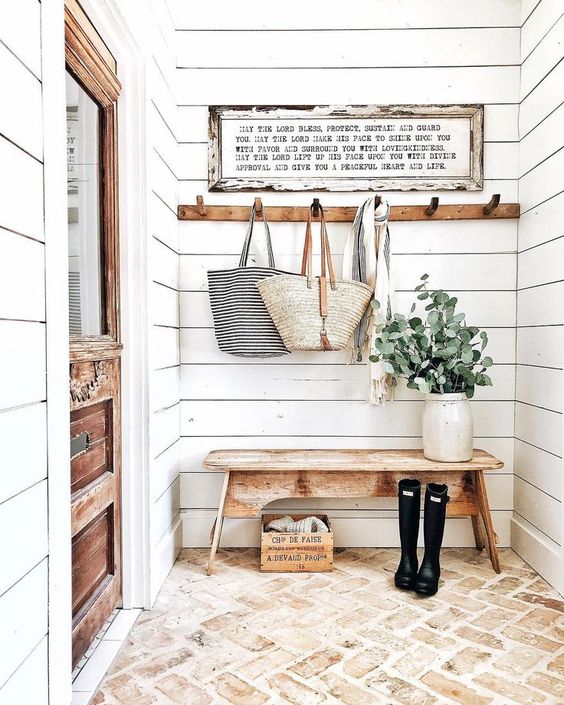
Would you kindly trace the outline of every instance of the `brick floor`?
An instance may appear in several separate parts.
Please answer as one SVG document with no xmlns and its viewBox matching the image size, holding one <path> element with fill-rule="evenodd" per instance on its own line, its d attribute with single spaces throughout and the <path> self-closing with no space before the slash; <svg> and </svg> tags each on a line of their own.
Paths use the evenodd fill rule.
<svg viewBox="0 0 564 705">
<path fill-rule="evenodd" d="M 391 549 L 351 549 L 338 552 L 332 574 L 260 574 L 256 549 L 220 551 L 213 577 L 204 576 L 205 550 L 184 550 L 161 591 L 153 611 L 142 613 L 93 701 L 94 705 L 316 705 L 455 705 L 564 704 L 564 601 L 509 549 L 501 551 L 502 575 L 493 574 L 486 556 L 468 548 L 443 550 L 443 581 L 437 596 L 428 599 L 394 589 L 393 578 L 399 551 Z"/>
</svg>

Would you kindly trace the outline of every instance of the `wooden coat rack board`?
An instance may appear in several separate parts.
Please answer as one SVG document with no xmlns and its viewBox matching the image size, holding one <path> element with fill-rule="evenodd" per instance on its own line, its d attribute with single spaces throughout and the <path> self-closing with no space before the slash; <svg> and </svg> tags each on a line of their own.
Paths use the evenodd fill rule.
<svg viewBox="0 0 564 705">
<path fill-rule="evenodd" d="M 430 205 L 391 206 L 390 221 L 460 220 L 487 219 L 519 219 L 520 207 L 518 203 L 501 204 L 500 194 L 494 194 L 488 204 L 455 204 L 439 205 L 439 197 L 432 197 Z M 206 205 L 202 196 L 197 196 L 196 205 L 178 205 L 178 219 L 193 221 L 248 221 L 251 209 L 247 206 Z M 268 206 L 268 221 L 273 222 L 306 222 L 309 210 L 309 206 Z M 352 222 L 357 210 L 356 206 L 337 206 L 335 207 L 324 207 L 326 222 Z M 257 216 L 261 216 L 263 207 L 261 199 L 257 197 L 255 203 Z M 312 203 L 314 216 L 318 214 L 320 202 L 318 198 L 314 198 Z"/>
</svg>

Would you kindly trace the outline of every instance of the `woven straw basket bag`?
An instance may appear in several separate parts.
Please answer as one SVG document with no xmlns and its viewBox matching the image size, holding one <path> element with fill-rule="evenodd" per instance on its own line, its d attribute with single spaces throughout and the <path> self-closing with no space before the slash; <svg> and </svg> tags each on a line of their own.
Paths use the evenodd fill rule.
<svg viewBox="0 0 564 705">
<path fill-rule="evenodd" d="M 293 351 L 311 351 L 340 350 L 346 347 L 356 327 L 372 298 L 373 290 L 369 285 L 358 282 L 335 279 L 323 210 L 320 206 L 321 214 L 321 277 L 312 277 L 312 254 L 311 209 L 308 217 L 302 263 L 301 274 L 282 274 L 257 282 L 257 287 L 286 347 Z M 327 281 L 327 269 L 330 276 Z"/>
</svg>

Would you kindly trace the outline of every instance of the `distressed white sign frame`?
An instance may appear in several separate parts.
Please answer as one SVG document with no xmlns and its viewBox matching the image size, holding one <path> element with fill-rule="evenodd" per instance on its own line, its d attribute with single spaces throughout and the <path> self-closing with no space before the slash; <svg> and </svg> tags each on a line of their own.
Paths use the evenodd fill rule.
<svg viewBox="0 0 564 705">
<path fill-rule="evenodd" d="M 483 186 L 483 104 L 464 105 L 328 106 L 209 106 L 208 186 L 210 191 L 334 191 L 481 190 Z M 234 151 L 233 135 L 234 121 L 250 127 L 264 125 L 266 121 L 277 121 L 271 124 L 275 130 L 284 125 L 298 127 L 300 124 L 336 125 L 338 121 L 361 132 L 360 125 L 382 125 L 381 130 L 389 130 L 401 140 L 399 129 L 404 125 L 418 126 L 419 124 L 450 125 L 450 131 L 455 122 L 462 121 L 458 129 L 468 130 L 457 137 L 462 153 L 450 158 L 457 163 L 456 173 L 448 174 L 448 164 L 438 167 L 443 173 L 421 176 L 407 174 L 403 176 L 391 171 L 390 176 L 377 175 L 371 176 L 331 176 L 330 172 L 325 174 L 309 173 L 291 173 L 287 176 L 270 173 L 265 175 L 255 174 L 234 175 L 233 171 Z M 395 169 L 389 152 L 378 157 L 383 161 L 388 160 L 390 170 Z M 431 168 L 428 161 L 424 169 L 435 168 L 436 160 Z M 231 145 L 226 145 L 227 133 Z M 404 159 L 399 153 L 396 159 Z M 409 146 L 402 148 L 410 151 Z"/>
</svg>

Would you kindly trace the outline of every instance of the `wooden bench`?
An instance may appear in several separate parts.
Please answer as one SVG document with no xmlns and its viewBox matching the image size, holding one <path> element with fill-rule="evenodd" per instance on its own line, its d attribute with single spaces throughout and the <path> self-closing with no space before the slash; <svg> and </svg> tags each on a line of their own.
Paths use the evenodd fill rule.
<svg viewBox="0 0 564 705">
<path fill-rule="evenodd" d="M 476 546 L 480 551 L 487 547 L 492 565 L 496 573 L 500 572 L 499 560 L 483 472 L 500 470 L 504 465 L 501 461 L 482 450 L 475 450 L 471 462 L 443 463 L 426 460 L 421 450 L 216 450 L 209 453 L 203 465 L 208 471 L 225 473 L 216 521 L 212 530 L 210 555 L 207 574 L 212 575 L 215 556 L 219 546 L 224 518 L 245 518 L 259 516 L 263 508 L 273 500 L 305 497 L 326 498 L 397 497 L 397 483 L 403 478 L 418 478 L 423 485 L 428 482 L 447 483 L 449 490 L 450 501 L 446 509 L 449 517 L 471 516 Z M 485 529 L 485 542 L 482 535 L 480 516 Z"/>
</svg>

